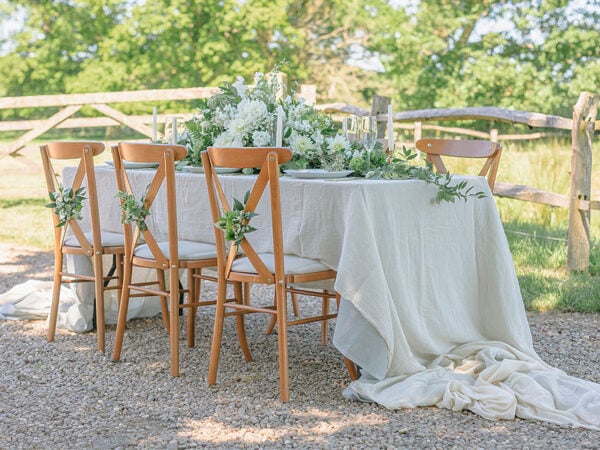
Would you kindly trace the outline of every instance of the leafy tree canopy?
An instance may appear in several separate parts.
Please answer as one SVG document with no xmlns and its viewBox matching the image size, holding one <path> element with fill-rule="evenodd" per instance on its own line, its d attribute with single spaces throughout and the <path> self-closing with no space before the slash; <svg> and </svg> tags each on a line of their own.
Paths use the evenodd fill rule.
<svg viewBox="0 0 600 450">
<path fill-rule="evenodd" d="M 366 105 L 374 93 L 392 96 L 396 110 L 440 107 L 491 106 L 568 115 L 581 90 L 597 91 L 600 84 L 600 1 L 530 0 L 502 1 L 480 0 L 33 0 L 0 0 L 0 96 L 7 96 L 201 86 L 215 86 L 238 75 L 251 78 L 255 71 L 267 71 L 282 60 L 290 80 L 318 85 L 319 101 L 337 100 Z"/>
</svg>

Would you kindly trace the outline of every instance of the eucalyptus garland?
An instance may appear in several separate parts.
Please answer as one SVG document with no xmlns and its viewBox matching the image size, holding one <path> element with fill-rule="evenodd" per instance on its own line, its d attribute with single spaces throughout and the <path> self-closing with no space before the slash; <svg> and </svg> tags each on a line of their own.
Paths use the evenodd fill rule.
<svg viewBox="0 0 600 450">
<path fill-rule="evenodd" d="M 224 216 L 219 217 L 216 226 L 225 231 L 225 237 L 227 241 L 233 241 L 236 246 L 240 244 L 246 233 L 254 232 L 256 229 L 249 224 L 250 220 L 257 215 L 255 212 L 244 211 L 245 205 L 247 202 L 251 191 L 247 191 L 245 195 L 243 203 L 234 198 L 233 201 L 233 208 L 229 211 L 225 212 Z"/>
<path fill-rule="evenodd" d="M 365 178 L 398 179 L 396 180 L 414 179 L 423 181 L 429 184 L 433 184 L 439 189 L 435 199 L 436 204 L 444 201 L 453 203 L 458 199 L 466 201 L 469 197 L 482 198 L 486 197 L 485 193 L 481 191 L 475 191 L 473 186 L 469 186 L 466 180 L 458 183 L 453 183 L 453 179 L 450 173 L 442 174 L 435 172 L 431 162 L 427 162 L 425 166 L 420 166 L 409 163 L 417 157 L 417 153 L 403 146 L 402 155 L 399 157 L 395 157 L 366 174 Z"/>
<path fill-rule="evenodd" d="M 143 206 L 145 199 L 145 194 L 139 202 L 135 199 L 134 195 L 126 192 L 119 191 L 114 195 L 121 200 L 121 222 L 125 224 L 136 224 L 141 231 L 148 230 L 145 220 L 148 215 L 150 215 L 150 211 Z"/>
<path fill-rule="evenodd" d="M 70 187 L 65 189 L 61 184 L 57 192 L 49 192 L 49 197 L 52 202 L 44 206 L 46 207 L 54 209 L 54 213 L 60 218 L 57 227 L 64 226 L 70 220 L 82 220 L 83 218 L 81 213 L 83 206 L 83 202 L 86 198 L 85 193 L 85 187 L 81 187 L 75 191 Z"/>
</svg>

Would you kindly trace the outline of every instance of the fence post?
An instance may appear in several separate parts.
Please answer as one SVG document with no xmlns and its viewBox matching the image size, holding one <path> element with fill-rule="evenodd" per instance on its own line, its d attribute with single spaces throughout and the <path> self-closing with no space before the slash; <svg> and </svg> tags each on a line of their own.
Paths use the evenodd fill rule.
<svg viewBox="0 0 600 450">
<path fill-rule="evenodd" d="M 569 271 L 587 271 L 589 267 L 590 245 L 590 209 L 578 209 L 581 200 L 589 201 L 591 188 L 592 142 L 594 131 L 594 127 L 600 96 L 586 92 L 582 92 L 573 110 L 572 149 L 570 185 L 570 203 L 568 239 L 568 255 L 567 266 Z"/>
<path fill-rule="evenodd" d="M 492 128 L 490 131 L 490 141 L 493 142 L 498 142 L 498 129 Z"/>
<path fill-rule="evenodd" d="M 414 123 L 414 131 L 413 138 L 414 140 L 413 145 L 416 145 L 416 142 L 422 138 L 422 121 L 418 121 Z"/>
<path fill-rule="evenodd" d="M 377 95 L 374 95 L 372 100 L 371 111 L 371 115 L 376 116 L 383 114 L 387 114 L 388 107 L 391 103 L 391 98 Z M 387 127 L 387 123 L 384 121 L 377 121 L 377 136 L 385 137 Z"/>
</svg>

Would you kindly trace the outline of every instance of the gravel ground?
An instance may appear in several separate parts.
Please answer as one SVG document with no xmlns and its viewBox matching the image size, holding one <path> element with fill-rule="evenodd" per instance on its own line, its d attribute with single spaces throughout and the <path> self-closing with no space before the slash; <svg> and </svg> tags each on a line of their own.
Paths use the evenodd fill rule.
<svg viewBox="0 0 600 450">
<path fill-rule="evenodd" d="M 227 325 L 217 387 L 207 387 L 206 380 L 212 311 L 205 307 L 198 316 L 196 348 L 181 347 L 182 377 L 172 379 L 169 374 L 167 335 L 159 318 L 132 320 L 126 332 L 121 362 L 112 363 L 110 357 L 114 336 L 114 326 L 107 327 L 107 355 L 95 351 L 95 333 L 76 334 L 59 330 L 55 344 L 46 343 L 46 321 L 0 321 L 0 449 L 35 448 L 228 448 L 540 448 L 600 448 L 600 433 L 523 420 L 491 422 L 467 412 L 458 413 L 432 407 L 390 411 L 376 405 L 345 401 L 340 393 L 349 381 L 341 357 L 331 345 L 324 347 L 319 344 L 319 325 L 313 324 L 292 328 L 290 335 L 291 402 L 283 405 L 278 399 L 278 375 L 276 359 L 276 337 L 263 335 L 267 320 L 257 316 L 248 319 L 248 337 L 256 361 L 246 364 L 241 356 L 232 322 Z M 529 313 L 529 318 L 536 349 L 545 361 L 583 379 L 600 382 L 600 321 L 598 315 Z M 51 254 L 22 248 L 0 246 L 0 293 L 30 277 L 50 278 Z M 253 295 L 269 295 L 263 291 L 253 291 Z"/>
</svg>

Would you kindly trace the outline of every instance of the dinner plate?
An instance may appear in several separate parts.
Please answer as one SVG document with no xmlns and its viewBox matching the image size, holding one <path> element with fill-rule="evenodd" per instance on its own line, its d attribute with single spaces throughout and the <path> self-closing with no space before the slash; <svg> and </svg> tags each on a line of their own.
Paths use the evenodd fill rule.
<svg viewBox="0 0 600 450">
<path fill-rule="evenodd" d="M 123 164 L 126 169 L 132 169 L 153 168 L 157 168 L 159 165 L 159 163 L 149 162 L 139 162 L 123 161 Z M 114 167 L 114 162 L 112 161 L 105 161 L 106 164 L 112 167 Z"/>
<path fill-rule="evenodd" d="M 239 172 L 241 169 L 237 168 L 217 167 L 215 169 L 216 173 L 220 174 L 231 173 Z M 203 167 L 191 166 L 184 166 L 183 169 L 185 171 L 195 173 L 204 173 L 204 169 Z"/>
<path fill-rule="evenodd" d="M 346 177 L 352 173 L 352 170 L 334 171 L 333 172 L 327 171 L 323 169 L 310 169 L 294 170 L 288 169 L 283 171 L 294 178 L 313 179 L 323 179 L 342 178 Z"/>
</svg>

